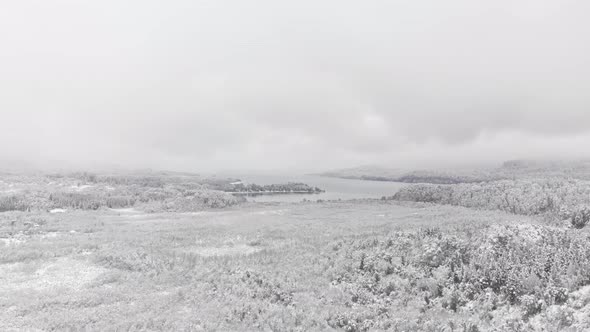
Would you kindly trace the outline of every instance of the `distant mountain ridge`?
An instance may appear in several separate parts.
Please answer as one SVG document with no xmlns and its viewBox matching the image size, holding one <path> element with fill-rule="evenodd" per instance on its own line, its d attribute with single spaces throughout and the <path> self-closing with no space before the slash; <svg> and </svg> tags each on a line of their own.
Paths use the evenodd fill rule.
<svg viewBox="0 0 590 332">
<path fill-rule="evenodd" d="M 584 180 L 590 180 L 590 160 L 564 161 L 520 160 L 510 160 L 497 167 L 485 168 L 462 168 L 442 170 L 412 170 L 390 169 L 382 167 L 370 166 L 338 170 L 320 173 L 321 176 L 372 181 L 385 181 L 409 183 L 452 184 L 486 182 L 510 179 L 519 179 L 541 177 L 551 177 L 568 178 Z"/>
</svg>

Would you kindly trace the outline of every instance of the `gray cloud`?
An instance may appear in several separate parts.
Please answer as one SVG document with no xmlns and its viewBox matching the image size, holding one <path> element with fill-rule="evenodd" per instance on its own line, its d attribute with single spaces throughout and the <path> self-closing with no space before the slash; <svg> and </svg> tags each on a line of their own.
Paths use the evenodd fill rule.
<svg viewBox="0 0 590 332">
<path fill-rule="evenodd" d="M 503 0 L 485 3 L 463 0 L 441 1 L 252 1 L 103 1 L 97 2 L 27 0 L 2 4 L 0 10 L 0 156 L 42 164 L 48 160 L 84 165 L 115 164 L 125 166 L 207 170 L 257 168 L 319 169 L 372 163 L 426 166 L 433 163 L 494 161 L 517 157 L 586 157 L 585 147 L 590 141 L 590 97 L 586 90 L 590 82 L 590 45 L 585 42 L 590 26 L 584 15 L 590 8 L 589 2 L 572 0 Z"/>
</svg>

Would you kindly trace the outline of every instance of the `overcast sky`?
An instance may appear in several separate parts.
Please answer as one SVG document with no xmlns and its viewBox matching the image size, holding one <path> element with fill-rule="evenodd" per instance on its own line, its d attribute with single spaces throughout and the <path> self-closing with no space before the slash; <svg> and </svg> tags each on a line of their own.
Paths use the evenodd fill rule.
<svg viewBox="0 0 590 332">
<path fill-rule="evenodd" d="M 590 1 L 556 0 L 450 0 L 358 1 L 342 0 L 255 1 L 140 0 L 72 0 L 0 1 L 0 159 L 45 164 L 62 163 L 81 166 L 112 165 L 200 171 L 260 169 L 317 170 L 373 164 L 395 167 L 432 167 L 462 163 L 495 162 L 506 159 L 552 157 L 590 157 L 590 36 Z"/>
</svg>

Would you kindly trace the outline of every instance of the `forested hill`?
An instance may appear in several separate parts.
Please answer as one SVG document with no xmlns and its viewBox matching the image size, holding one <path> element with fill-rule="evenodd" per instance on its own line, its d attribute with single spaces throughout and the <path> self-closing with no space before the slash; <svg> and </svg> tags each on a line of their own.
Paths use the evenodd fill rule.
<svg viewBox="0 0 590 332">
<path fill-rule="evenodd" d="M 590 180 L 590 160 L 572 161 L 544 161 L 522 160 L 510 160 L 497 167 L 481 168 L 469 168 L 442 170 L 406 170 L 375 167 L 363 167 L 326 172 L 319 175 L 331 177 L 376 181 L 387 181 L 409 183 L 452 184 L 489 182 L 493 181 L 537 178 L 544 177 Z"/>
</svg>

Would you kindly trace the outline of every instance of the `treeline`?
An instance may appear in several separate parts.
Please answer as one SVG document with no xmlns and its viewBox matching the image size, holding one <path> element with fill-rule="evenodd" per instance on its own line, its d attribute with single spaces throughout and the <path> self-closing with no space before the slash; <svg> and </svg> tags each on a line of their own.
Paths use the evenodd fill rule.
<svg viewBox="0 0 590 332">
<path fill-rule="evenodd" d="M 143 187 L 163 188 L 166 184 L 187 182 L 180 179 L 182 178 L 171 176 L 167 176 L 163 174 L 147 175 L 140 174 L 138 175 L 126 174 L 102 175 L 86 172 L 71 172 L 73 173 L 55 174 L 51 174 L 47 177 L 55 180 L 74 179 L 82 183 L 93 184 L 104 184 L 114 186 L 130 186 L 135 185 Z M 190 178 L 190 182 L 195 182 L 194 178 Z"/>
<path fill-rule="evenodd" d="M 194 211 L 209 208 L 220 208 L 235 205 L 243 201 L 243 199 L 220 191 L 212 190 L 208 184 L 200 183 L 201 179 L 197 177 L 186 177 L 158 175 L 149 176 L 137 175 L 97 175 L 83 172 L 75 173 L 27 176 L 13 176 L 9 179 L 3 178 L 14 187 L 0 194 L 0 212 L 63 209 L 96 210 L 102 208 L 127 208 L 139 206 L 149 206 L 150 210 Z M 228 180 L 219 180 L 223 182 Z"/>
<path fill-rule="evenodd" d="M 512 178 L 507 174 L 497 173 L 495 172 L 478 170 L 476 171 L 458 171 L 454 172 L 448 171 L 430 171 L 422 170 L 420 171 L 413 171 L 396 174 L 387 174 L 383 175 L 377 174 L 361 174 L 353 175 L 345 173 L 336 172 L 326 173 L 323 176 L 371 181 L 397 182 L 406 183 L 451 184 L 472 183 L 476 183 L 501 180 Z"/>
<path fill-rule="evenodd" d="M 410 201 L 452 205 L 489 210 L 499 210 L 515 214 L 530 215 L 550 214 L 563 219 L 570 219 L 574 227 L 582 227 L 590 221 L 590 213 L 588 209 L 590 202 L 590 182 L 577 180 L 563 180 L 559 179 L 549 180 L 507 180 L 474 184 L 438 185 L 428 185 L 424 184 L 405 187 L 398 191 L 391 199 L 405 201 Z"/>
<path fill-rule="evenodd" d="M 240 183 L 232 185 L 229 190 L 225 190 L 234 193 L 255 193 L 259 194 L 264 193 L 311 193 L 309 194 L 325 192 L 323 190 L 317 187 L 313 187 L 303 183 L 298 183 L 276 184 L 267 185 L 247 184 Z"/>
<path fill-rule="evenodd" d="M 442 170 L 420 170 L 412 171 L 390 170 L 378 168 L 359 168 L 328 172 L 321 175 L 332 177 L 377 181 L 386 181 L 406 183 L 451 184 L 476 183 L 504 180 L 521 180 L 541 178 L 556 178 L 586 180 L 590 180 L 590 161 L 583 160 L 579 161 L 543 161 L 521 160 L 511 160 L 503 163 L 500 167 Z"/>
<path fill-rule="evenodd" d="M 144 193 L 120 192 L 112 193 L 96 191 L 86 192 L 77 192 L 61 191 L 50 193 L 22 193 L 0 197 L 0 212 L 15 211 L 49 210 L 54 209 L 95 210 L 102 208 L 127 208 L 144 205 L 149 205 L 151 210 L 162 210 L 183 211 L 187 212 L 200 210 L 206 208 L 220 208 L 232 206 L 242 202 L 243 200 L 227 193 L 207 190 L 197 192 L 185 191 L 179 191 L 171 193 L 153 191 Z"/>
<path fill-rule="evenodd" d="M 138 197 L 131 195 L 107 195 L 97 192 L 89 193 L 67 192 L 57 192 L 49 195 L 49 200 L 53 208 L 64 208 L 88 210 L 96 210 L 102 207 L 115 208 L 125 208 L 134 206 L 138 200 Z"/>
<path fill-rule="evenodd" d="M 413 171 L 396 178 L 395 179 L 396 182 L 409 183 L 419 183 L 442 184 L 476 183 L 494 181 L 506 179 L 507 175 L 497 174 L 487 172 L 479 171 L 472 174 L 463 174 L 459 173 L 457 174 L 445 172 L 425 171 Z"/>
<path fill-rule="evenodd" d="M 55 174 L 51 174 L 46 177 L 57 181 L 71 179 L 78 181 L 79 183 L 94 184 L 103 184 L 111 186 L 138 186 L 144 188 L 161 188 L 171 185 L 188 189 L 207 189 L 225 191 L 232 187 L 231 183 L 238 181 L 237 179 L 229 178 L 202 177 L 196 174 L 180 173 L 153 172 L 133 174 L 97 174 L 86 172 L 70 172 L 72 173 Z"/>
</svg>

